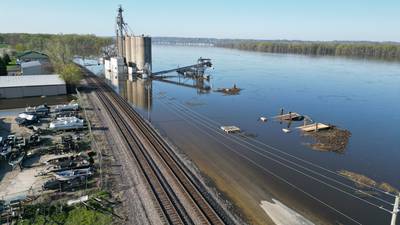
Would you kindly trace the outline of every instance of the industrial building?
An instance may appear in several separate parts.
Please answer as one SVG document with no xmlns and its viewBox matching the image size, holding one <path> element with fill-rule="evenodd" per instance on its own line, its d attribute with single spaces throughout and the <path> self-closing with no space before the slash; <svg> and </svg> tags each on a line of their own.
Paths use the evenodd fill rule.
<svg viewBox="0 0 400 225">
<path fill-rule="evenodd" d="M 125 48 L 123 49 L 125 61 L 129 67 L 136 68 L 137 71 L 145 71 L 143 70 L 151 71 L 152 58 L 151 47 L 151 38 L 147 36 L 128 36 L 128 35 L 124 37 Z"/>
<path fill-rule="evenodd" d="M 39 75 L 50 74 L 52 71 L 52 67 L 50 63 L 51 62 L 41 61 L 31 61 L 27 62 L 21 62 L 20 68 L 21 66 L 21 74 L 24 75 Z"/>
<path fill-rule="evenodd" d="M 0 98 L 17 98 L 39 96 L 47 96 L 62 95 L 66 94 L 66 85 L 64 81 L 56 74 L 52 75 L 39 75 L 17 76 L 0 76 Z"/>
<path fill-rule="evenodd" d="M 24 62 L 35 61 L 39 61 L 43 62 L 44 61 L 48 62 L 49 61 L 49 57 L 45 54 L 40 52 L 34 51 L 28 51 L 21 53 L 16 56 L 18 64 L 19 63 Z"/>
<path fill-rule="evenodd" d="M 142 35 L 138 36 L 128 33 L 129 28 L 127 24 L 124 20 L 122 14 L 123 11 L 121 7 L 118 10 L 118 14 L 116 20 L 117 27 L 116 34 L 116 40 L 117 54 L 109 59 L 104 61 L 105 71 L 107 79 L 111 80 L 118 80 L 118 76 L 122 74 L 128 74 L 132 79 L 132 76 L 146 77 L 151 75 L 152 59 L 151 37 Z"/>
</svg>

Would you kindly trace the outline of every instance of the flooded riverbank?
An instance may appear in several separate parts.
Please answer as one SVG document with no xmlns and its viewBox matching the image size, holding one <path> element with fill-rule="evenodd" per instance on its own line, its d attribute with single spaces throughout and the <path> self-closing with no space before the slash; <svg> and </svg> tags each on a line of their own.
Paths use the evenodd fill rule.
<svg viewBox="0 0 400 225">
<path fill-rule="evenodd" d="M 327 57 L 311 57 L 247 52 L 214 48 L 155 46 L 153 50 L 153 71 L 171 68 L 181 65 L 191 64 L 200 56 L 212 58 L 215 68 L 209 71 L 212 81 L 200 84 L 210 86 L 212 90 L 235 86 L 242 88 L 239 95 L 227 95 L 199 88 L 199 83 L 179 78 L 170 78 L 176 83 L 156 81 L 120 81 L 119 92 L 126 98 L 167 137 L 193 160 L 203 173 L 210 177 L 219 189 L 239 207 L 252 224 L 271 224 L 275 221 L 265 210 L 265 200 L 270 203 L 279 202 L 314 223 L 373 224 L 384 224 L 390 221 L 389 213 L 354 197 L 354 190 L 325 178 L 330 176 L 346 185 L 353 184 L 329 172 L 346 170 L 365 175 L 379 182 L 386 182 L 399 190 L 399 175 L 392 172 L 399 169 L 397 161 L 400 157 L 397 127 L 400 123 L 400 116 L 394 112 L 400 109 L 398 102 L 400 98 L 400 65 L 395 63 Z M 302 135 L 298 130 L 288 133 L 281 132 L 288 124 L 270 120 L 265 123 L 259 121 L 260 116 L 274 117 L 282 107 L 290 111 L 309 116 L 315 121 L 332 124 L 351 133 L 340 152 L 315 151 L 309 143 L 313 143 L 312 137 Z M 236 125 L 253 139 L 249 140 L 242 136 L 223 136 L 218 133 L 220 125 Z M 379 206 L 383 204 L 370 197 L 365 199 Z M 302 122 L 292 122 L 290 129 L 302 125 Z M 313 164 L 308 164 L 298 159 L 302 159 Z M 184 81 L 186 85 L 175 84 Z M 387 201 L 393 200 L 381 195 Z M 391 207 L 383 202 L 386 209 Z M 347 194 L 337 190 L 344 190 Z"/>
</svg>

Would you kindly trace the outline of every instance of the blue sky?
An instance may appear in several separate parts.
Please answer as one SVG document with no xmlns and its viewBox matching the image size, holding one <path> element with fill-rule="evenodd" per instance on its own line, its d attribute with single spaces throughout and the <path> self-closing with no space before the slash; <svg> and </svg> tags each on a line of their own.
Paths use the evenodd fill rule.
<svg viewBox="0 0 400 225">
<path fill-rule="evenodd" d="M 2 9 L 0 15 L 0 32 L 57 33 L 89 33 L 99 35 L 113 36 L 116 10 L 120 3 L 125 10 L 125 19 L 136 34 L 147 34 L 154 36 L 205 37 L 228 38 L 273 39 L 319 40 L 360 40 L 383 41 L 400 41 L 400 0 L 255 0 L 203 0 L 199 1 L 187 0 L 156 0 L 54 0 L 3 0 L 0 5 Z"/>
</svg>

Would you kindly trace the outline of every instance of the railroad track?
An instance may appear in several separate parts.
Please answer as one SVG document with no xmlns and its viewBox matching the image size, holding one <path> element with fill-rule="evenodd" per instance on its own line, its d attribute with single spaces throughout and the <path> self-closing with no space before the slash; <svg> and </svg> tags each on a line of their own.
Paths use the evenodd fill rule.
<svg viewBox="0 0 400 225">
<path fill-rule="evenodd" d="M 157 204 L 158 211 L 165 224 L 193 224 L 198 220 L 202 224 L 233 224 L 233 221 L 227 216 L 221 207 L 206 190 L 202 184 L 181 161 L 176 155 L 173 150 L 155 130 L 151 125 L 147 122 L 131 107 L 127 101 L 117 94 L 101 79 L 93 75 L 85 69 L 88 75 L 87 79 L 90 85 L 96 88 L 96 92 L 100 100 L 107 110 L 108 113 L 119 129 L 142 173 L 153 194 L 153 199 Z M 178 191 L 186 200 L 186 204 L 183 206 L 181 199 L 176 195 Z M 176 185 L 170 185 L 166 178 L 166 176 L 173 180 Z M 161 166 L 164 170 L 159 170 Z"/>
</svg>

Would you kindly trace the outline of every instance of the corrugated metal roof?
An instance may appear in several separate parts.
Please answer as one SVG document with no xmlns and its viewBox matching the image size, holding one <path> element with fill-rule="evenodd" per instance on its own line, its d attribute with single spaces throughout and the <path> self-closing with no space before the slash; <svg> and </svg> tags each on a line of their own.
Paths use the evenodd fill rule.
<svg viewBox="0 0 400 225">
<path fill-rule="evenodd" d="M 20 53 L 15 56 L 18 58 L 20 58 L 25 56 L 29 54 L 36 54 L 42 56 L 40 57 L 44 57 L 48 58 L 49 57 L 45 54 L 37 51 L 26 51 L 21 53 Z"/>
<path fill-rule="evenodd" d="M 41 66 L 43 64 L 39 61 L 32 61 L 28 62 L 22 62 L 21 65 L 22 68 L 35 67 Z"/>
<path fill-rule="evenodd" d="M 57 74 L 53 74 L 51 75 L 37 75 L 15 76 L 0 76 L 0 88 L 9 87 L 33 86 L 54 85 L 65 85 L 65 83 Z"/>
</svg>

